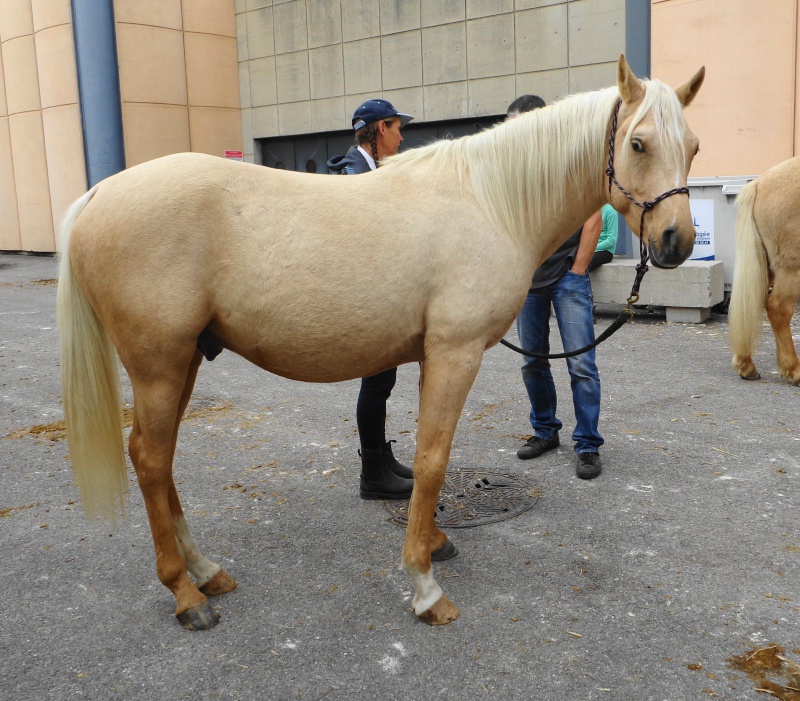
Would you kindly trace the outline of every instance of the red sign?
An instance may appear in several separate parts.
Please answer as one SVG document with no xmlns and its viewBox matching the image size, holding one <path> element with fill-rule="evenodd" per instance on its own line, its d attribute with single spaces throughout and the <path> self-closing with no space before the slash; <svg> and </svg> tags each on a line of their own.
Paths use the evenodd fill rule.
<svg viewBox="0 0 800 701">
<path fill-rule="evenodd" d="M 225 158 L 233 160 L 243 161 L 243 152 L 239 150 L 225 150 Z"/>
</svg>

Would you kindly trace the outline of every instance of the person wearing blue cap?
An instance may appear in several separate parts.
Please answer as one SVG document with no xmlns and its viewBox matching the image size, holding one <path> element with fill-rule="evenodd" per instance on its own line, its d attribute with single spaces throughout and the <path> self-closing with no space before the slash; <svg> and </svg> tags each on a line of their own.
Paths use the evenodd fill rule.
<svg viewBox="0 0 800 701">
<path fill-rule="evenodd" d="M 362 378 L 356 413 L 361 448 L 359 452 L 362 464 L 359 495 L 363 499 L 409 499 L 413 487 L 413 470 L 396 459 L 392 453 L 391 442 L 386 440 L 386 405 L 396 381 L 397 369 L 393 368 L 370 377 Z M 376 169 L 383 158 L 396 154 L 403 140 L 400 130 L 415 117 L 397 111 L 390 102 L 382 99 L 369 99 L 356 109 L 352 118 L 352 126 L 355 131 L 356 142 L 344 156 L 339 155 L 330 159 L 327 164 L 331 173 L 349 175 L 367 173 Z"/>
<path fill-rule="evenodd" d="M 368 172 L 377 168 L 381 159 L 397 153 L 403 140 L 399 130 L 415 118 L 410 115 L 398 112 L 389 101 L 381 99 L 370 99 L 359 106 L 355 111 L 352 118 L 352 126 L 355 131 L 356 143 L 344 156 L 338 155 L 330 159 L 327 164 L 331 173 L 351 175 Z"/>
</svg>

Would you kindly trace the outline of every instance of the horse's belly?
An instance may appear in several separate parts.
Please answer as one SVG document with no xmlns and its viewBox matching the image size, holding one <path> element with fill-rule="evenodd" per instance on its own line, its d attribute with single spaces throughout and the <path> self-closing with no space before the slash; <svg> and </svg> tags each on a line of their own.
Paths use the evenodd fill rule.
<svg viewBox="0 0 800 701">
<path fill-rule="evenodd" d="M 316 319 L 312 324 L 298 322 L 254 324 L 234 328 L 212 322 L 211 329 L 224 346 L 265 370 L 290 379 L 314 382 L 335 382 L 369 376 L 405 363 L 423 360 L 423 334 L 405 331 L 406 325 L 400 324 L 393 329 L 383 329 L 383 333 L 350 324 L 337 324 L 335 320 Z"/>
</svg>

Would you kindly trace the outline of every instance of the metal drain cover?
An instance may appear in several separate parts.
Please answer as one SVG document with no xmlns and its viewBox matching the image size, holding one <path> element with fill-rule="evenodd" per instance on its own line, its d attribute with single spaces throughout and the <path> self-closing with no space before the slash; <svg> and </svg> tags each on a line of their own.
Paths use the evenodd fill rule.
<svg viewBox="0 0 800 701">
<path fill-rule="evenodd" d="M 435 523 L 441 528 L 462 528 L 479 526 L 512 518 L 532 508 L 542 494 L 541 490 L 512 475 L 481 471 L 447 471 L 435 513 Z M 390 521 L 404 527 L 408 524 L 409 500 L 391 500 L 385 502 L 386 509 L 392 514 Z"/>
</svg>

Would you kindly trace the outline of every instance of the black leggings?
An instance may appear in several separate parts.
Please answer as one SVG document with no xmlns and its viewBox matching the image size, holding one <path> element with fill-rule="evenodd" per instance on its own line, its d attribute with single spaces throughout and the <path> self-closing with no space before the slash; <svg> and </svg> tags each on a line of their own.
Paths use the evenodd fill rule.
<svg viewBox="0 0 800 701">
<path fill-rule="evenodd" d="M 397 372 L 396 367 L 373 376 L 363 378 L 357 404 L 357 425 L 362 448 L 371 449 L 382 447 L 385 443 L 386 403 L 396 382 Z"/>
<path fill-rule="evenodd" d="M 587 273 L 598 267 L 604 264 L 612 261 L 614 256 L 610 251 L 596 251 L 593 256 L 588 266 Z"/>
</svg>

